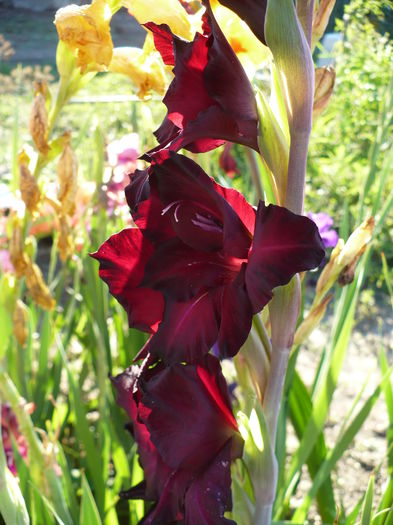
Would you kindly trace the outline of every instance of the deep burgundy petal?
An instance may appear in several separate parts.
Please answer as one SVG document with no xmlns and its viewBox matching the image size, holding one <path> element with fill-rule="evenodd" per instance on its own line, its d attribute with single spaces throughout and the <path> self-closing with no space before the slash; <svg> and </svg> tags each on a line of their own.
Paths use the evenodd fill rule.
<svg viewBox="0 0 393 525">
<path fill-rule="evenodd" d="M 138 446 L 139 459 L 145 475 L 145 484 L 144 499 L 155 501 L 160 497 L 161 491 L 172 471 L 162 460 L 154 444 L 152 443 L 149 432 L 145 425 L 138 420 L 138 409 L 140 393 L 138 387 L 137 381 L 140 376 L 142 371 L 140 367 L 132 366 L 127 369 L 122 373 L 111 379 L 117 391 L 117 403 L 126 410 L 130 418 L 133 429 L 133 434 Z M 137 486 L 128 491 L 124 496 L 133 499 L 141 495 L 141 487 Z M 161 371 L 158 367 L 155 373 Z M 146 371 L 151 374 L 149 370 Z"/>
<path fill-rule="evenodd" d="M 163 321 L 159 326 L 157 332 L 151 337 L 142 351 L 144 355 L 147 351 L 160 358 L 166 363 L 186 362 L 190 363 L 199 359 L 208 352 L 217 338 L 219 326 L 213 302 L 214 292 L 206 292 L 194 297 L 188 301 L 182 302 L 166 301 Z"/>
<path fill-rule="evenodd" d="M 186 505 L 186 517 L 185 521 L 186 525 L 236 525 L 235 522 L 224 517 L 224 513 L 232 508 L 231 496 L 231 475 L 230 471 L 231 457 L 231 439 L 224 446 L 214 460 L 204 472 L 191 485 L 186 494 L 185 507 Z"/>
<path fill-rule="evenodd" d="M 150 22 L 143 25 L 152 32 L 155 46 L 161 55 L 163 62 L 167 65 L 175 66 L 175 60 L 173 46 L 173 36 L 168 26 L 165 24 L 158 25 L 154 23 Z"/>
<path fill-rule="evenodd" d="M 139 287 L 144 274 L 146 262 L 153 252 L 153 247 L 149 241 L 143 237 L 140 231 L 134 228 L 128 228 L 110 237 L 92 256 L 100 262 L 99 276 L 108 284 L 110 293 L 120 302 L 127 312 L 130 326 L 149 332 L 154 332 L 162 318 L 164 303 L 162 294 L 154 290 Z"/>
<path fill-rule="evenodd" d="M 265 35 L 264 33 L 265 19 L 267 4 L 267 0 L 219 0 L 220 3 L 233 11 L 241 18 L 245 21 L 255 35 L 262 43 L 266 45 Z"/>
<path fill-rule="evenodd" d="M 223 379 L 218 358 L 208 354 L 198 365 L 188 365 L 176 364 L 166 368 L 147 383 L 141 381 L 141 401 L 139 409 L 139 417 L 149 430 L 152 440 L 164 461 L 173 469 L 191 470 L 197 474 L 208 465 L 237 430 L 228 399 L 227 387 Z M 202 368 L 205 374 L 203 382 L 197 370 Z M 226 390 L 221 393 L 222 384 Z"/>
<path fill-rule="evenodd" d="M 149 176 L 148 169 L 144 170 L 135 170 L 135 172 L 130 175 L 130 183 L 125 189 L 125 193 L 127 202 L 132 214 L 135 214 L 138 208 L 139 203 L 145 200 L 149 197 L 150 192 L 149 181 L 148 183 Z"/>
<path fill-rule="evenodd" d="M 222 288 L 218 304 L 221 311 L 221 320 L 218 341 L 218 348 L 222 357 L 234 357 L 246 340 L 250 331 L 252 323 L 252 307 L 245 284 L 245 265 L 243 265 L 241 270 L 235 280 L 228 285 Z"/>
<path fill-rule="evenodd" d="M 142 282 L 143 286 L 160 290 L 166 298 L 179 301 L 187 301 L 199 294 L 229 283 L 236 277 L 240 266 L 237 262 L 223 256 L 221 252 L 211 252 L 207 253 L 192 249 L 177 239 L 172 239 L 158 246 L 147 264 L 145 276 Z"/>
<path fill-rule="evenodd" d="M 221 30 L 212 12 L 209 1 L 205 0 L 207 19 L 211 29 L 211 37 L 208 42 L 209 51 L 208 56 L 209 60 L 203 74 L 206 88 L 208 92 L 224 112 L 231 114 L 238 125 L 238 139 L 232 142 L 243 140 L 248 141 L 248 145 L 258 151 L 257 136 L 257 130 L 258 116 L 254 91 L 240 62 Z"/>
<path fill-rule="evenodd" d="M 147 158 L 163 147 L 176 151 L 183 147 L 196 152 L 208 151 L 222 144 L 227 140 L 247 145 L 258 150 L 257 137 L 257 125 L 258 119 L 255 99 L 252 87 L 236 55 L 222 33 L 215 20 L 210 7 L 207 2 L 207 13 L 204 19 L 204 34 L 197 33 L 192 42 L 187 42 L 172 34 L 168 27 L 164 25 L 146 24 L 153 33 L 157 47 L 168 64 L 172 59 L 170 46 L 172 42 L 174 54 L 174 77 L 163 100 L 168 109 L 168 113 L 159 129 L 155 133 L 160 145 L 148 153 Z"/>
<path fill-rule="evenodd" d="M 246 271 L 246 283 L 249 296 L 255 313 L 261 310 L 271 298 L 273 288 L 287 284 L 295 273 L 312 269 L 320 264 L 324 256 L 323 243 L 315 223 L 306 217 L 295 214 L 284 208 L 273 205 L 266 206 L 260 201 L 257 213 L 254 238 Z"/>
<path fill-rule="evenodd" d="M 235 197 L 234 193 L 229 191 L 223 191 L 195 162 L 181 155 L 170 153 L 170 157 L 158 165 L 153 165 L 151 179 L 155 184 L 166 213 L 172 215 L 172 227 L 180 238 L 189 246 L 207 251 L 213 248 L 218 239 L 217 234 L 222 226 L 223 233 L 222 244 L 223 250 L 232 256 L 242 259 L 247 257 L 251 241 L 251 235 L 245 224 L 230 204 L 226 199 L 226 194 L 230 194 L 237 207 L 243 206 L 242 213 L 248 225 L 252 221 L 251 216 L 255 214 L 249 204 L 246 212 L 247 203 L 240 197 Z M 188 221 L 180 221 L 175 212 L 181 213 L 182 206 L 189 209 L 193 208 L 199 215 Z"/>
</svg>

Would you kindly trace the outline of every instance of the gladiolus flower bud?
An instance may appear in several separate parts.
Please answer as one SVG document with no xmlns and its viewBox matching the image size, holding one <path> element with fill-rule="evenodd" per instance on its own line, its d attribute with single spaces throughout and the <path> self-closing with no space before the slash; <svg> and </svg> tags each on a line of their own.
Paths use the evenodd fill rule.
<svg viewBox="0 0 393 525">
<path fill-rule="evenodd" d="M 59 215 L 59 228 L 58 247 L 60 258 L 64 262 L 71 256 L 74 250 L 74 245 L 71 233 L 71 228 L 70 224 L 69 217 L 65 215 Z"/>
<path fill-rule="evenodd" d="M 13 331 L 14 335 L 18 342 L 21 346 L 25 346 L 26 341 L 28 336 L 28 330 L 27 326 L 28 320 L 28 311 L 26 306 L 19 298 L 16 302 L 15 307 L 13 314 Z"/>
<path fill-rule="evenodd" d="M 318 281 L 316 289 L 316 297 L 322 298 L 338 278 L 342 272 L 346 269 L 352 268 L 351 272 L 354 272 L 354 267 L 361 254 L 362 254 L 367 244 L 371 241 L 375 223 L 374 218 L 370 217 L 359 226 L 351 235 L 345 244 L 341 241 L 332 252 L 331 257 L 321 274 Z M 343 278 L 342 284 L 347 284 L 350 280 Z M 348 282 L 344 283 L 343 279 Z"/>
<path fill-rule="evenodd" d="M 333 92 L 335 81 L 336 74 L 334 69 L 330 66 L 327 67 L 317 68 L 315 72 L 315 87 L 313 109 L 313 118 L 317 117 L 321 113 L 323 112 L 327 105 Z"/>
<path fill-rule="evenodd" d="M 328 24 L 331 14 L 335 4 L 336 0 L 320 0 L 318 7 L 315 12 L 314 15 L 312 30 L 312 49 L 314 49 L 316 43 L 320 40 L 324 33 Z"/>
<path fill-rule="evenodd" d="M 51 310 L 55 308 L 56 303 L 54 299 L 51 295 L 49 290 L 43 278 L 42 273 L 39 267 L 34 263 L 30 263 L 26 269 L 25 273 L 26 283 L 28 289 L 34 302 L 38 305 L 47 310 Z"/>
<path fill-rule="evenodd" d="M 59 183 L 59 189 L 58 198 L 62 206 L 62 213 L 72 216 L 75 210 L 75 201 L 77 189 L 77 177 L 78 167 L 77 158 L 69 142 L 69 134 L 67 134 L 63 151 L 59 159 L 57 167 L 57 172 Z"/>
<path fill-rule="evenodd" d="M 29 130 L 35 145 L 39 152 L 46 156 L 50 148 L 47 143 L 48 133 L 48 119 L 45 98 L 43 94 L 39 92 L 35 97 L 30 115 Z"/>
<path fill-rule="evenodd" d="M 323 318 L 325 314 L 327 306 L 334 294 L 329 294 L 315 307 L 313 307 L 307 316 L 302 322 L 296 331 L 294 340 L 294 344 L 298 345 L 305 341 L 314 329 L 320 322 Z"/>
<path fill-rule="evenodd" d="M 12 224 L 12 232 L 11 237 L 9 243 L 9 250 L 11 262 L 15 270 L 15 274 L 19 279 L 25 272 L 29 262 L 28 258 L 24 250 L 24 241 L 21 228 L 20 221 L 15 217 Z"/>
<path fill-rule="evenodd" d="M 28 157 L 24 151 L 19 155 L 18 163 L 19 161 L 20 188 L 21 196 L 24 203 L 28 211 L 32 213 L 37 209 L 41 196 L 39 188 L 37 182 L 36 178 L 32 175 L 28 167 Z"/>
</svg>

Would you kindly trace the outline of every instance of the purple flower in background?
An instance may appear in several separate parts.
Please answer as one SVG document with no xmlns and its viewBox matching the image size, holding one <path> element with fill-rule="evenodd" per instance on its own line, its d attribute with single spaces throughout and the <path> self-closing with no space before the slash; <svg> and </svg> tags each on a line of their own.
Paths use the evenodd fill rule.
<svg viewBox="0 0 393 525">
<path fill-rule="evenodd" d="M 323 212 L 316 213 L 308 212 L 307 215 L 310 219 L 314 221 L 317 226 L 325 248 L 331 248 L 335 247 L 338 241 L 338 234 L 336 230 L 332 229 L 333 223 L 333 218 L 329 215 Z"/>
</svg>

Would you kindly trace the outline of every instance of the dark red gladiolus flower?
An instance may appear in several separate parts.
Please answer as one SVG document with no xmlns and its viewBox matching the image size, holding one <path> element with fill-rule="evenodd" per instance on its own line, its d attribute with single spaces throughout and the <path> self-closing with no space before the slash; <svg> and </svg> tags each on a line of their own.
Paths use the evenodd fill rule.
<svg viewBox="0 0 393 525">
<path fill-rule="evenodd" d="M 317 267 L 324 256 L 322 241 L 314 222 L 280 207 L 260 202 L 257 211 L 235 190 L 225 188 L 215 183 L 195 162 L 179 154 L 168 153 L 168 158 L 159 160 L 149 168 L 149 191 L 145 185 L 144 192 L 150 196 L 141 202 L 136 202 L 132 182 L 126 193 L 131 199 L 134 209 L 133 218 L 140 230 L 128 229 L 110 238 L 94 255 L 100 262 L 100 276 L 108 283 L 111 293 L 116 296 L 129 313 L 130 320 L 136 319 L 140 310 L 139 325 L 152 326 L 153 320 L 160 323 L 139 357 L 144 357 L 149 352 L 167 363 L 186 362 L 190 363 L 201 358 L 216 342 L 222 356 L 234 356 L 245 341 L 251 328 L 252 316 L 263 308 L 272 297 L 274 288 L 288 283 L 295 273 Z M 150 294 L 155 294 L 157 303 L 153 303 Z M 162 296 L 166 307 L 162 311 Z"/>
<path fill-rule="evenodd" d="M 132 421 L 129 427 L 137 443 L 140 462 L 146 476 L 143 483 L 124 492 L 122 496 L 132 499 L 143 499 L 155 502 L 141 523 L 145 525 L 168 525 L 172 524 L 203 525 L 234 525 L 233 521 L 224 518 L 224 513 L 231 509 L 230 472 L 231 460 L 241 455 L 242 443 L 232 411 L 227 386 L 217 358 L 208 354 L 198 363 L 191 365 L 176 364 L 166 367 L 159 363 L 155 366 L 131 367 L 112 380 L 118 392 L 118 402 L 127 412 Z"/>
<path fill-rule="evenodd" d="M 155 44 L 166 64 L 174 65 L 174 78 L 163 100 L 168 109 L 168 113 L 159 129 L 155 133 L 160 144 L 145 156 L 148 157 L 164 147 L 174 151 L 184 148 L 194 152 L 203 152 L 208 151 L 222 144 L 227 140 L 246 145 L 258 151 L 257 136 L 257 127 L 258 117 L 255 98 L 252 87 L 236 55 L 225 38 L 212 13 L 209 2 L 205 1 L 207 12 L 204 19 L 204 34 L 197 33 L 192 42 L 187 42 L 174 35 L 167 25 L 145 24 L 153 33 Z"/>
<path fill-rule="evenodd" d="M 267 5 L 267 0 L 219 0 L 220 3 L 233 11 L 241 18 L 245 21 L 255 35 L 262 43 L 266 45 L 265 34 L 264 30 Z"/>
</svg>

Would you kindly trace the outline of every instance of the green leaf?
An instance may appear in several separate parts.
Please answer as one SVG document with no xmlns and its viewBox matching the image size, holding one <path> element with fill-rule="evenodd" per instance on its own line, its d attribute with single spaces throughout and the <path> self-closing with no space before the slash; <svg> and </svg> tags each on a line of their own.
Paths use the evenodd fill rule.
<svg viewBox="0 0 393 525">
<path fill-rule="evenodd" d="M 80 525 L 103 525 L 95 502 L 88 483 L 84 474 L 82 476 L 82 497 L 81 502 L 80 521 Z"/>
<path fill-rule="evenodd" d="M 372 508 L 374 489 L 374 475 L 372 474 L 369 481 L 363 505 L 360 525 L 370 525 L 372 516 Z"/>
<path fill-rule="evenodd" d="M 380 383 L 375 389 L 373 393 L 369 396 L 361 408 L 348 426 L 341 434 L 333 449 L 328 453 L 325 460 L 319 469 L 314 479 L 311 487 L 300 505 L 295 512 L 293 518 L 295 520 L 300 520 L 305 519 L 308 510 L 317 492 L 322 484 L 351 443 L 368 416 L 372 408 L 376 402 L 386 382 L 388 381 L 393 370 L 392 366 L 384 375 Z"/>
<path fill-rule="evenodd" d="M 306 387 L 296 372 L 289 393 L 289 402 L 290 418 L 300 442 L 312 411 L 312 402 Z M 323 521 L 330 523 L 334 521 L 336 514 L 336 506 L 332 483 L 329 474 L 317 492 L 317 498 L 318 510 Z M 325 459 L 327 451 L 324 438 L 323 433 L 320 433 L 310 454 L 307 461 L 307 465 L 311 478 L 314 479 L 321 465 Z"/>
</svg>

